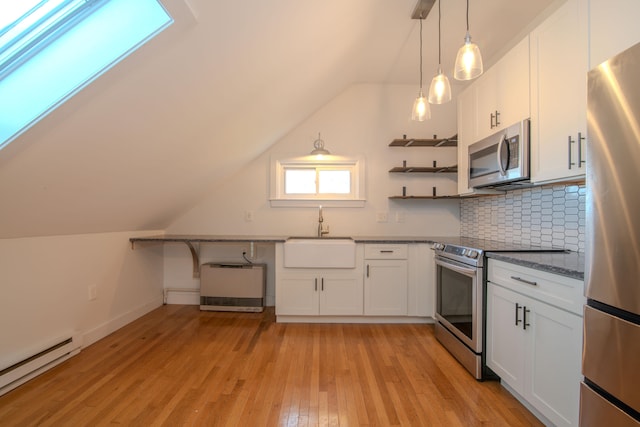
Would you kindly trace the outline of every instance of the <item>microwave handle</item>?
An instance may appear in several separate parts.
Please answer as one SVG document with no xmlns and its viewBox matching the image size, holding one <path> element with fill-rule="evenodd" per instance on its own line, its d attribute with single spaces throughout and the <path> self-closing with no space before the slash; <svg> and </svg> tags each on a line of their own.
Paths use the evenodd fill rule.
<svg viewBox="0 0 640 427">
<path fill-rule="evenodd" d="M 503 164 L 502 159 L 502 154 L 501 156 L 503 145 L 507 142 L 506 140 L 506 136 L 503 136 L 500 141 L 497 148 L 497 162 L 502 176 L 506 176 L 507 172 L 507 166 Z"/>
</svg>

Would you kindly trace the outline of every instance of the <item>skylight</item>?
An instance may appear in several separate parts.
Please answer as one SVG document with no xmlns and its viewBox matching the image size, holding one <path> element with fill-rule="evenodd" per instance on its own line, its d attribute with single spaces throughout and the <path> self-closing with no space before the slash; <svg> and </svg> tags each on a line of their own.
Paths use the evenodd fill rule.
<svg viewBox="0 0 640 427">
<path fill-rule="evenodd" d="M 0 149 L 85 86 L 171 24 L 173 20 L 158 0 L 0 0 Z"/>
</svg>

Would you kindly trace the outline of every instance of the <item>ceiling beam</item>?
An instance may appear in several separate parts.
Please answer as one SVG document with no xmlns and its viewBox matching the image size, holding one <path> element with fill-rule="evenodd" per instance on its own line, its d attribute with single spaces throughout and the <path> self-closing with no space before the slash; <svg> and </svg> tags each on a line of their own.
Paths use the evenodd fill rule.
<svg viewBox="0 0 640 427">
<path fill-rule="evenodd" d="M 434 4 L 436 0 L 418 0 L 411 16 L 413 20 L 414 19 L 426 19 Z"/>
</svg>

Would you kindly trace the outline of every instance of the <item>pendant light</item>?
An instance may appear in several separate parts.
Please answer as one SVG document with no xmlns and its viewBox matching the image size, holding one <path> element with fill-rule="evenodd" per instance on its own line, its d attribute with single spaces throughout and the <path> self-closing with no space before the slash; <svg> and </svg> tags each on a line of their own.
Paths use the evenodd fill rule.
<svg viewBox="0 0 640 427">
<path fill-rule="evenodd" d="M 449 80 L 446 75 L 442 72 L 441 63 L 441 6 L 442 0 L 438 0 L 438 60 L 439 58 L 437 75 L 433 79 L 430 86 L 428 99 L 430 104 L 443 104 L 449 102 L 451 99 L 451 89 Z"/>
<path fill-rule="evenodd" d="M 423 22 L 422 24 L 423 18 L 421 14 L 420 18 L 420 87 L 418 95 L 414 102 L 412 112 L 412 120 L 417 121 L 422 121 L 430 119 L 430 108 L 426 98 L 423 93 L 423 83 L 422 62 L 423 64 L 422 55 L 422 32 Z"/>
<path fill-rule="evenodd" d="M 483 67 L 482 60 L 479 48 L 476 44 L 471 42 L 471 37 L 469 31 L 469 0 L 467 0 L 466 19 L 466 26 L 467 30 L 465 38 L 465 44 L 459 49 L 455 63 L 454 78 L 458 80 L 471 80 L 479 76 L 483 73 Z"/>
</svg>

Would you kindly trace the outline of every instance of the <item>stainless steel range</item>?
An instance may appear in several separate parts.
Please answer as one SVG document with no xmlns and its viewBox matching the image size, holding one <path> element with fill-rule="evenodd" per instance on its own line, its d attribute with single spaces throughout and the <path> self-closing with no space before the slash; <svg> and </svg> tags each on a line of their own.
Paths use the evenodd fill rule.
<svg viewBox="0 0 640 427">
<path fill-rule="evenodd" d="M 477 379 L 485 378 L 483 355 L 484 344 L 485 292 L 484 269 L 486 261 L 485 252 L 532 252 L 562 250 L 526 246 L 480 239 L 460 237 L 460 238 L 445 238 L 431 247 L 435 252 L 436 276 L 436 307 L 435 316 L 436 320 L 435 333 L 436 337 L 463 366 Z"/>
</svg>

